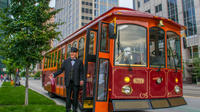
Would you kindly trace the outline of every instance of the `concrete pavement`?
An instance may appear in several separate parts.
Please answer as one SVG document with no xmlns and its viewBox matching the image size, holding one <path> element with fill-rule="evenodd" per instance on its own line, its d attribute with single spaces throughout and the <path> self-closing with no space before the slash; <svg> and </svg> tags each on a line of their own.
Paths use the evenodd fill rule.
<svg viewBox="0 0 200 112">
<path fill-rule="evenodd" d="M 0 80 L 0 88 L 1 86 L 3 82 L 3 81 Z"/>
<path fill-rule="evenodd" d="M 183 87 L 183 93 L 185 97 L 189 96 L 196 97 L 200 97 L 200 87 L 195 84 L 184 84 Z"/>
</svg>

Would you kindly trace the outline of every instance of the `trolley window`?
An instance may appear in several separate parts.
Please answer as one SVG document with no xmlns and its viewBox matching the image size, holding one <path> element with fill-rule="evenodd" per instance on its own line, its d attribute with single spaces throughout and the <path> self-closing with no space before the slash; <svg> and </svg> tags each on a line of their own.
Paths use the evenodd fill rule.
<svg viewBox="0 0 200 112">
<path fill-rule="evenodd" d="M 53 62 L 54 56 L 54 51 L 52 54 L 51 65 L 52 68 L 53 66 L 54 60 Z"/>
<path fill-rule="evenodd" d="M 58 53 L 58 65 L 57 63 L 58 68 L 61 68 L 61 50 L 59 50 Z"/>
<path fill-rule="evenodd" d="M 128 24 L 123 24 L 125 25 L 118 25 L 117 30 L 117 38 L 115 42 L 115 62 L 114 60 L 115 65 L 119 65 L 136 66 L 146 66 L 146 28 L 141 26 Z"/>
<path fill-rule="evenodd" d="M 176 33 L 172 32 L 167 32 L 167 62 L 168 68 L 175 69 L 181 69 L 181 55 L 180 42 L 180 38 Z"/>
<path fill-rule="evenodd" d="M 99 69 L 98 82 L 98 86 L 97 90 L 98 88 L 98 93 L 97 100 L 102 101 L 106 101 L 107 99 L 108 80 L 108 76 L 109 62 L 107 59 L 100 59 L 99 62 Z"/>
<path fill-rule="evenodd" d="M 43 67 L 48 68 L 48 55 L 46 55 L 45 58 L 45 66 Z"/>
<path fill-rule="evenodd" d="M 50 66 L 51 62 L 50 64 L 51 58 L 51 54 L 48 54 L 48 68 L 50 68 Z"/>
<path fill-rule="evenodd" d="M 102 25 L 101 36 L 100 49 L 101 52 L 109 52 L 109 44 L 108 31 L 108 24 L 103 23 Z"/>
<path fill-rule="evenodd" d="M 62 48 L 61 58 L 61 62 L 63 62 L 65 59 L 65 48 L 66 47 Z"/>
<path fill-rule="evenodd" d="M 84 38 L 81 38 L 79 41 L 79 47 L 78 54 L 78 58 L 81 60 L 83 60 L 84 50 Z"/>
<path fill-rule="evenodd" d="M 57 85 L 59 85 L 59 77 L 57 77 Z"/>
<path fill-rule="evenodd" d="M 165 67 L 165 34 L 164 30 L 158 27 L 152 27 L 154 28 L 150 28 L 149 34 L 150 36 L 149 49 L 150 47 L 150 67 L 157 67 L 161 68 Z"/>
<path fill-rule="evenodd" d="M 61 77 L 60 80 L 60 85 L 63 86 L 63 77 Z"/>
<path fill-rule="evenodd" d="M 77 41 L 73 42 L 73 45 L 72 46 L 76 48 L 77 48 Z"/>
<path fill-rule="evenodd" d="M 69 58 L 70 57 L 71 45 L 69 44 L 67 48 L 67 58 Z"/>
<path fill-rule="evenodd" d="M 57 51 L 55 51 L 55 55 L 54 62 L 54 67 L 56 67 L 57 59 Z"/>
<path fill-rule="evenodd" d="M 89 54 L 92 55 L 94 54 L 93 49 L 94 51 L 94 33 L 92 32 L 91 31 L 90 36 L 89 49 Z"/>
</svg>

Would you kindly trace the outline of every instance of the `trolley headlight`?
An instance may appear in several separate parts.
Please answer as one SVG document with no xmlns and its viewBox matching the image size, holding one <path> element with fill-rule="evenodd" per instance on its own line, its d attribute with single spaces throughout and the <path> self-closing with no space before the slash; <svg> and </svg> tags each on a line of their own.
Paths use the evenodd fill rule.
<svg viewBox="0 0 200 112">
<path fill-rule="evenodd" d="M 180 93 L 180 88 L 177 84 L 174 88 L 174 90 L 176 93 Z"/>
<path fill-rule="evenodd" d="M 125 77 L 124 80 L 124 82 L 129 83 L 130 82 L 130 78 L 129 77 Z"/>
<path fill-rule="evenodd" d="M 126 94 L 127 95 L 131 94 L 132 92 L 132 88 L 128 85 L 126 85 L 122 87 L 122 93 Z"/>
<path fill-rule="evenodd" d="M 178 78 L 176 78 L 175 81 L 177 84 L 179 82 Z"/>
<path fill-rule="evenodd" d="M 159 84 L 162 82 L 162 78 L 160 77 L 161 78 L 157 78 L 156 83 Z"/>
</svg>

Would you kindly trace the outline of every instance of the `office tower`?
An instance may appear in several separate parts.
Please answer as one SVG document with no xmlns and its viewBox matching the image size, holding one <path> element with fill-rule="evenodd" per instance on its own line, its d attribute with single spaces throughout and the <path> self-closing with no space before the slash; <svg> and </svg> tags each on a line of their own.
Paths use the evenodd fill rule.
<svg viewBox="0 0 200 112">
<path fill-rule="evenodd" d="M 65 38 L 74 32 L 78 29 L 85 25 L 97 17 L 110 9 L 115 6 L 118 6 L 118 0 L 56 0 L 55 9 L 59 9 L 62 8 L 62 12 L 61 10 L 55 17 L 55 22 L 64 22 L 64 24 L 59 26 L 58 30 L 56 30 L 61 32 L 60 40 L 64 39 Z M 58 43 L 58 41 L 54 41 L 54 45 L 55 47 Z"/>
</svg>

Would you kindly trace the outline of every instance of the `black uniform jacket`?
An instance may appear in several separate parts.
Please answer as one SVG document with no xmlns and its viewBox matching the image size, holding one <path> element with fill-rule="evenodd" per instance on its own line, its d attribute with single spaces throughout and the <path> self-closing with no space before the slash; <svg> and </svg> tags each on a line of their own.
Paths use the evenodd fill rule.
<svg viewBox="0 0 200 112">
<path fill-rule="evenodd" d="M 71 62 L 71 58 L 69 58 L 65 60 L 64 61 L 62 64 L 61 69 L 54 73 L 54 77 L 58 76 L 60 74 L 64 71 L 65 71 L 64 80 L 65 78 L 65 83 L 66 87 L 69 87 L 70 80 L 70 76 L 69 74 L 71 70 L 72 66 Z M 80 80 L 83 80 L 83 72 L 84 74 L 83 69 L 83 65 L 82 61 L 81 61 L 77 59 L 76 60 L 73 66 L 74 70 L 74 75 L 73 73 L 74 77 L 74 85 L 76 86 L 80 86 Z"/>
</svg>

